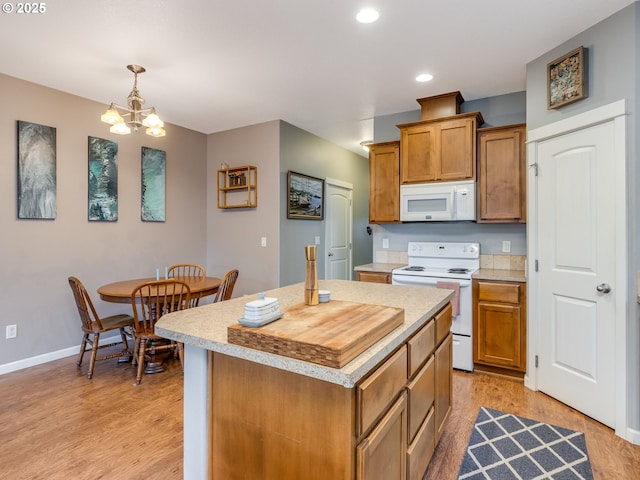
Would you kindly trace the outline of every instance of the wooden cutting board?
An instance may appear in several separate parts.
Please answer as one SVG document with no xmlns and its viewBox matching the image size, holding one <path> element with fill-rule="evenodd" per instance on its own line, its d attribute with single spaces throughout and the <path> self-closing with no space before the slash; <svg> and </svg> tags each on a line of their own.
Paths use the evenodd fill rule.
<svg viewBox="0 0 640 480">
<path fill-rule="evenodd" d="M 404 322 L 404 309 L 377 305 L 334 300 L 313 306 L 302 303 L 283 309 L 283 318 L 259 328 L 251 328 L 236 324 L 228 327 L 228 339 L 229 343 L 335 368 L 340 368 Z"/>
</svg>

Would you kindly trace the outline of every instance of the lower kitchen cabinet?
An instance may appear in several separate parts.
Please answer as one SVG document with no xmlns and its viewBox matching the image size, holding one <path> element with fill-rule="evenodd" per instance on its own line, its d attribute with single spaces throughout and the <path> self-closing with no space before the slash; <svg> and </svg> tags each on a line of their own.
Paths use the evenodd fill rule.
<svg viewBox="0 0 640 480">
<path fill-rule="evenodd" d="M 406 456 L 407 436 L 406 432 L 407 418 L 407 412 L 406 393 L 403 393 L 376 426 L 372 432 L 357 446 L 357 480 L 406 480 Z"/>
<path fill-rule="evenodd" d="M 452 405 L 451 390 L 451 304 L 448 304 L 352 388 L 214 352 L 212 361 L 211 440 L 211 479 L 315 480 L 420 480 L 426 470 Z"/>
<path fill-rule="evenodd" d="M 448 418 L 452 409 L 452 335 L 449 334 L 435 352 L 435 367 L 436 371 L 435 386 L 435 441 L 438 442 L 441 436 Z"/>
<path fill-rule="evenodd" d="M 473 324 L 474 346 L 474 363 L 506 371 L 526 373 L 526 284 L 521 282 L 508 282 L 477 280 L 473 280 L 473 288 L 474 320 Z"/>
</svg>

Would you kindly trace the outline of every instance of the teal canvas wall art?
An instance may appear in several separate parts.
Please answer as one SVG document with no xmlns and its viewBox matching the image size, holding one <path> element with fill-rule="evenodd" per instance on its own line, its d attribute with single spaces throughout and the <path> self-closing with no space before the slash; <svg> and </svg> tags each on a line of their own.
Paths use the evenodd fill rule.
<svg viewBox="0 0 640 480">
<path fill-rule="evenodd" d="M 142 147 L 142 206 L 141 217 L 143 221 L 158 222 L 165 222 L 165 199 L 166 177 L 166 152 L 159 150 L 146 147 Z"/>
<path fill-rule="evenodd" d="M 94 137 L 88 137 L 88 221 L 117 221 L 118 217 L 118 170 L 117 166 L 118 144 L 112 141 Z"/>
</svg>

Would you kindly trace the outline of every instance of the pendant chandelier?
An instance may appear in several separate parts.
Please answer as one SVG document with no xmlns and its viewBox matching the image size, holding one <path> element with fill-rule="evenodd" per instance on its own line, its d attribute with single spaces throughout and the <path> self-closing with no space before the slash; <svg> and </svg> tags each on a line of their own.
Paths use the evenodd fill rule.
<svg viewBox="0 0 640 480">
<path fill-rule="evenodd" d="M 155 137 L 162 137 L 166 135 L 164 128 L 164 122 L 160 119 L 156 113 L 155 108 L 142 108 L 145 100 L 140 96 L 137 86 L 137 75 L 146 72 L 145 68 L 139 65 L 128 65 L 127 67 L 134 75 L 134 81 L 133 88 L 127 98 L 127 107 L 121 106 L 115 103 L 111 103 L 105 113 L 101 116 L 101 120 L 110 125 L 110 132 L 115 134 L 124 135 L 131 133 L 131 127 L 136 132 L 139 127 L 146 126 L 146 134 Z"/>
</svg>

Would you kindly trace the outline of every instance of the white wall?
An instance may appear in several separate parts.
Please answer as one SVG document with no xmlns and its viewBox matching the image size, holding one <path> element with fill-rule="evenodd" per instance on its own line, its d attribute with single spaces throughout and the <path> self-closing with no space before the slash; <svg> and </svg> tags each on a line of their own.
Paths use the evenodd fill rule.
<svg viewBox="0 0 640 480">
<path fill-rule="evenodd" d="M 107 126 L 98 119 L 107 106 L 0 74 L 0 163 L 3 171 L 0 177 L 0 245 L 2 273 L 0 280 L 0 371 L 3 365 L 77 346 L 81 340 L 79 319 L 66 277 L 75 275 L 84 282 L 101 314 L 130 311 L 127 307 L 102 302 L 95 291 L 100 285 L 118 280 L 155 275 L 156 268 L 179 262 L 205 263 L 206 255 L 205 241 L 206 169 L 206 136 L 171 124 L 166 126 L 167 136 L 157 140 L 140 132 L 123 137 L 110 134 Z M 17 119 L 55 127 L 57 135 L 57 218 L 53 220 L 18 220 L 16 201 L 17 150 L 16 145 Z M 88 172 L 88 135 L 118 142 L 119 217 L 117 222 L 89 222 L 87 212 Z M 140 218 L 141 174 L 140 155 L 141 145 L 166 151 L 166 223 L 142 222 Z M 5 340 L 5 326 L 17 324 L 18 338 Z M 162 103 L 155 105 L 162 116 Z"/>
</svg>

